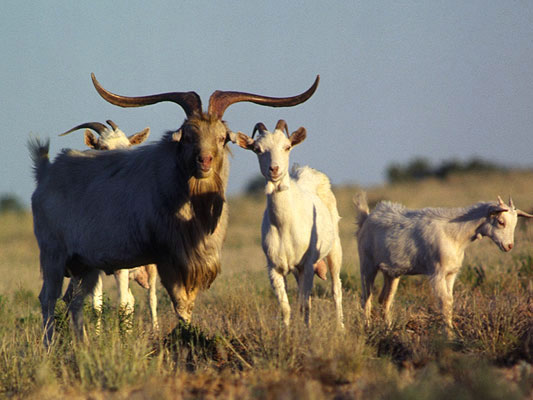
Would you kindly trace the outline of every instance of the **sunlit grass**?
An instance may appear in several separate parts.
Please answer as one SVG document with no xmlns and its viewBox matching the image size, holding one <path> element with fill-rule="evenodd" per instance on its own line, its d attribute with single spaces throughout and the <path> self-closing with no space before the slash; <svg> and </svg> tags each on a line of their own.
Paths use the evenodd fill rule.
<svg viewBox="0 0 533 400">
<path fill-rule="evenodd" d="M 48 353 L 42 346 L 40 306 L 37 297 L 41 284 L 37 246 L 33 237 L 31 215 L 0 214 L 0 341 L 0 397 L 10 396 L 36 398 L 198 398 L 377 398 L 526 398 L 533 393 L 533 232 L 532 224 L 522 224 L 517 228 L 515 249 L 509 254 L 502 253 L 488 238 L 469 247 L 455 290 L 454 323 L 457 335 L 451 342 L 443 336 L 436 304 L 426 277 L 403 277 L 401 281 L 393 310 L 393 325 L 387 327 L 376 303 L 373 322 L 367 327 L 363 322 L 359 303 L 360 283 L 351 198 L 359 189 L 347 187 L 335 189 L 342 218 L 340 228 L 344 254 L 342 277 L 346 331 L 336 331 L 330 282 L 316 282 L 313 294 L 310 330 L 305 327 L 298 313 L 295 279 L 288 277 L 289 295 L 293 311 L 293 323 L 288 330 L 282 328 L 277 302 L 270 288 L 260 244 L 260 226 L 264 205 L 264 197 L 230 199 L 230 223 L 223 256 L 223 270 L 210 289 L 199 296 L 194 312 L 193 325 L 202 336 L 216 344 L 216 353 L 208 353 L 197 344 L 193 352 L 168 336 L 177 323 L 166 293 L 158 287 L 161 334 L 151 332 L 145 289 L 131 285 L 137 302 L 131 330 L 127 333 L 120 324 L 113 279 L 106 279 L 102 332 L 96 336 L 93 314 L 88 304 L 85 310 L 88 340 L 79 344 L 73 337 L 63 303 L 59 300 L 56 312 L 58 327 L 54 343 Z M 452 176 L 445 182 L 434 180 L 370 189 L 368 195 L 371 205 L 381 199 L 399 201 L 411 207 L 432 206 L 463 206 L 512 194 L 516 205 L 529 212 L 533 206 L 533 173 Z"/>
</svg>

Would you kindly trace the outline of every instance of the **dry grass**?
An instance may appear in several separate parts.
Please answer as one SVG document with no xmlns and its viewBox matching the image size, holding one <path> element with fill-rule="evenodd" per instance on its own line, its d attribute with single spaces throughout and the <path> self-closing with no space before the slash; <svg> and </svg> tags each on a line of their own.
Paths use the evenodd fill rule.
<svg viewBox="0 0 533 400">
<path fill-rule="evenodd" d="M 318 282 L 314 290 L 311 330 L 306 329 L 296 314 L 293 326 L 287 332 L 281 328 L 277 304 L 271 292 L 265 271 L 265 262 L 260 246 L 260 222 L 264 205 L 264 198 L 236 198 L 230 200 L 230 224 L 223 257 L 223 272 L 208 291 L 200 295 L 195 309 L 194 324 L 199 330 L 193 332 L 195 349 L 191 351 L 164 338 L 176 324 L 167 295 L 159 289 L 159 305 L 163 335 L 155 338 L 149 331 L 150 324 L 144 290 L 133 286 L 137 302 L 133 331 L 129 334 L 121 331 L 115 307 L 116 294 L 111 279 L 107 279 L 104 315 L 104 333 L 94 336 L 91 309 L 86 309 L 89 334 L 89 345 L 74 343 L 61 303 L 57 308 L 58 340 L 48 355 L 41 346 L 40 308 L 37 298 L 41 283 L 38 268 L 38 250 L 33 235 L 30 215 L 0 215 L 0 365 L 0 397 L 51 398 L 181 398 L 384 398 L 531 398 L 533 391 L 533 226 L 524 224 L 517 229 L 515 250 L 505 255 L 486 239 L 469 247 L 456 287 L 454 317 L 458 337 L 450 343 L 442 337 L 438 315 L 427 280 L 422 277 L 402 278 L 394 310 L 395 322 L 389 330 L 377 311 L 372 326 L 364 328 L 359 303 L 359 277 L 351 199 L 358 189 L 346 187 L 336 189 L 341 217 L 341 237 L 344 252 L 343 279 L 346 333 L 335 332 L 335 320 L 328 282 Z M 516 204 L 529 212 L 533 205 L 533 173 L 517 172 L 506 174 L 452 176 L 446 181 L 429 181 L 368 189 L 371 205 L 382 198 L 399 201 L 411 207 L 432 206 L 461 206 L 512 194 Z M 291 302 L 295 300 L 295 284 L 291 278 L 288 285 Z M 216 346 L 208 351 L 205 342 Z"/>
</svg>

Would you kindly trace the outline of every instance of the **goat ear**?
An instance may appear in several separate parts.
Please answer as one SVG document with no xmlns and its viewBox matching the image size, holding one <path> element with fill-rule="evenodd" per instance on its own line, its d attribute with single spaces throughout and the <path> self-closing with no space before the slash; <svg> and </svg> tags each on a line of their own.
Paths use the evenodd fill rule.
<svg viewBox="0 0 533 400">
<path fill-rule="evenodd" d="M 533 218 L 533 215 L 527 213 L 521 210 L 517 209 L 516 208 L 517 216 L 520 217 Z"/>
<path fill-rule="evenodd" d="M 236 139 L 235 143 L 244 149 L 251 150 L 253 150 L 253 146 L 255 142 L 254 139 L 253 139 L 241 132 L 237 132 L 236 135 Z"/>
<path fill-rule="evenodd" d="M 289 138 L 292 147 L 304 141 L 306 137 L 306 130 L 303 126 L 297 129 L 299 130 L 294 131 Z"/>
<path fill-rule="evenodd" d="M 97 147 L 97 140 L 94 134 L 88 129 L 86 129 L 84 134 L 85 142 L 86 145 L 91 148 L 94 149 Z"/>
<path fill-rule="evenodd" d="M 233 143 L 236 143 L 237 139 L 237 134 L 231 131 L 228 131 L 226 137 L 226 143 L 230 141 Z"/>
<path fill-rule="evenodd" d="M 182 131 L 181 129 L 173 133 L 172 134 L 171 139 L 172 137 L 172 141 L 179 142 L 181 141 L 182 135 Z"/>
<path fill-rule="evenodd" d="M 142 131 L 128 137 L 128 139 L 131 145 L 136 145 L 140 144 L 145 141 L 148 137 L 150 133 L 150 128 L 148 127 L 143 130 Z"/>
</svg>

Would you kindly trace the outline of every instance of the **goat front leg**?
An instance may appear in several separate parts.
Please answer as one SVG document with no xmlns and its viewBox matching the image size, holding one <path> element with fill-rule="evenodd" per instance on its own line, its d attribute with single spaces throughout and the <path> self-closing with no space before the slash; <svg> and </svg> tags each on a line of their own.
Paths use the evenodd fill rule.
<svg viewBox="0 0 533 400">
<path fill-rule="evenodd" d="M 129 270 L 125 269 L 117 270 L 114 274 L 118 290 L 119 304 L 119 317 L 121 325 L 125 328 L 126 331 L 130 331 L 132 327 L 135 300 L 133 296 L 129 287 Z"/>
<path fill-rule="evenodd" d="M 285 327 L 288 327 L 290 323 L 290 316 L 291 312 L 288 297 L 286 291 L 286 283 L 284 275 L 277 271 L 273 266 L 269 265 L 268 268 L 268 272 L 271 286 L 278 301 L 281 311 L 283 322 Z"/>
<path fill-rule="evenodd" d="M 157 312 L 157 291 L 156 293 L 157 285 L 157 268 L 154 264 L 150 264 L 145 266 L 149 277 L 148 279 L 149 285 L 148 294 L 150 310 L 152 326 L 153 331 L 159 331 L 159 328 Z"/>
<path fill-rule="evenodd" d="M 93 309 L 96 316 L 96 320 L 95 332 L 98 336 L 101 331 L 101 326 L 103 303 L 103 285 L 102 272 L 100 272 L 92 294 Z"/>
<path fill-rule="evenodd" d="M 457 276 L 457 273 L 451 273 L 446 276 L 446 283 L 448 296 L 449 308 L 449 321 L 448 325 L 450 329 L 452 329 L 451 333 L 452 331 L 453 333 L 453 318 L 452 320 L 453 312 L 453 291 L 455 280 Z"/>
<path fill-rule="evenodd" d="M 379 297 L 379 301 L 382 306 L 385 320 L 388 327 L 392 326 L 392 321 L 391 312 L 390 312 L 397 289 L 399 282 L 400 277 L 390 277 L 389 275 L 383 274 L 384 278 L 384 285 L 381 293 Z"/>
<path fill-rule="evenodd" d="M 446 277 L 439 274 L 435 274 L 431 279 L 432 288 L 437 298 L 439 307 L 444 321 L 445 329 L 445 333 L 448 338 L 453 337 L 452 311 L 453 305 L 453 296 L 449 293 L 447 281 Z"/>
<path fill-rule="evenodd" d="M 198 288 L 190 288 L 188 291 L 181 280 L 181 278 L 170 263 L 157 263 L 157 269 L 163 286 L 166 290 L 170 297 L 175 311 L 179 319 L 187 323 L 190 323 L 192 316 L 192 311 L 196 297 L 198 292 Z"/>
<path fill-rule="evenodd" d="M 93 268 L 81 276 L 72 278 L 72 285 L 73 289 L 71 294 L 72 296 L 68 300 L 68 309 L 71 317 L 71 321 L 74 328 L 75 333 L 78 340 L 85 341 L 87 336 L 83 321 L 83 306 L 85 297 L 90 293 L 92 293 L 99 277 L 100 271 Z"/>
</svg>

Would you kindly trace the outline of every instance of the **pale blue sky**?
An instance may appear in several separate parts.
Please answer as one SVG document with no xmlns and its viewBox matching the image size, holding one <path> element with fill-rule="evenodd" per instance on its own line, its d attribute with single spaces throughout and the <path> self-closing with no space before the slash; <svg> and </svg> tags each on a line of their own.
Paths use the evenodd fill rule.
<svg viewBox="0 0 533 400">
<path fill-rule="evenodd" d="M 162 104 L 136 109 L 124 109 L 108 104 L 96 94 L 89 76 L 93 71 L 106 89 L 125 95 L 143 95 L 169 91 L 197 91 L 206 106 L 210 94 L 216 89 L 248 91 L 271 96 L 290 96 L 307 89 L 319 73 L 322 83 L 311 100 L 295 108 L 270 108 L 244 103 L 231 106 L 224 115 L 231 129 L 250 133 L 256 122 L 263 121 L 269 129 L 282 117 L 292 130 L 304 125 L 309 138 L 292 152 L 292 161 L 308 164 L 327 173 L 334 184 L 370 185 L 383 182 L 385 168 L 392 162 L 405 162 L 419 155 L 435 162 L 451 158 L 466 159 L 474 155 L 504 163 L 533 165 L 533 2 L 525 0 L 505 1 L 307 1 L 93 1 L 89 2 L 4 0 L 0 14 L 1 94 L 0 194 L 13 192 L 28 204 L 34 186 L 29 158 L 25 145 L 30 134 L 51 138 L 51 154 L 64 147 L 83 148 L 82 131 L 61 138 L 56 135 L 82 122 L 112 119 L 129 134 L 151 126 L 151 140 L 157 140 L 165 130 L 177 128 L 186 116 L 176 104 Z M 237 194 L 251 177 L 258 175 L 257 157 L 234 146 L 229 191 Z"/>
</svg>

